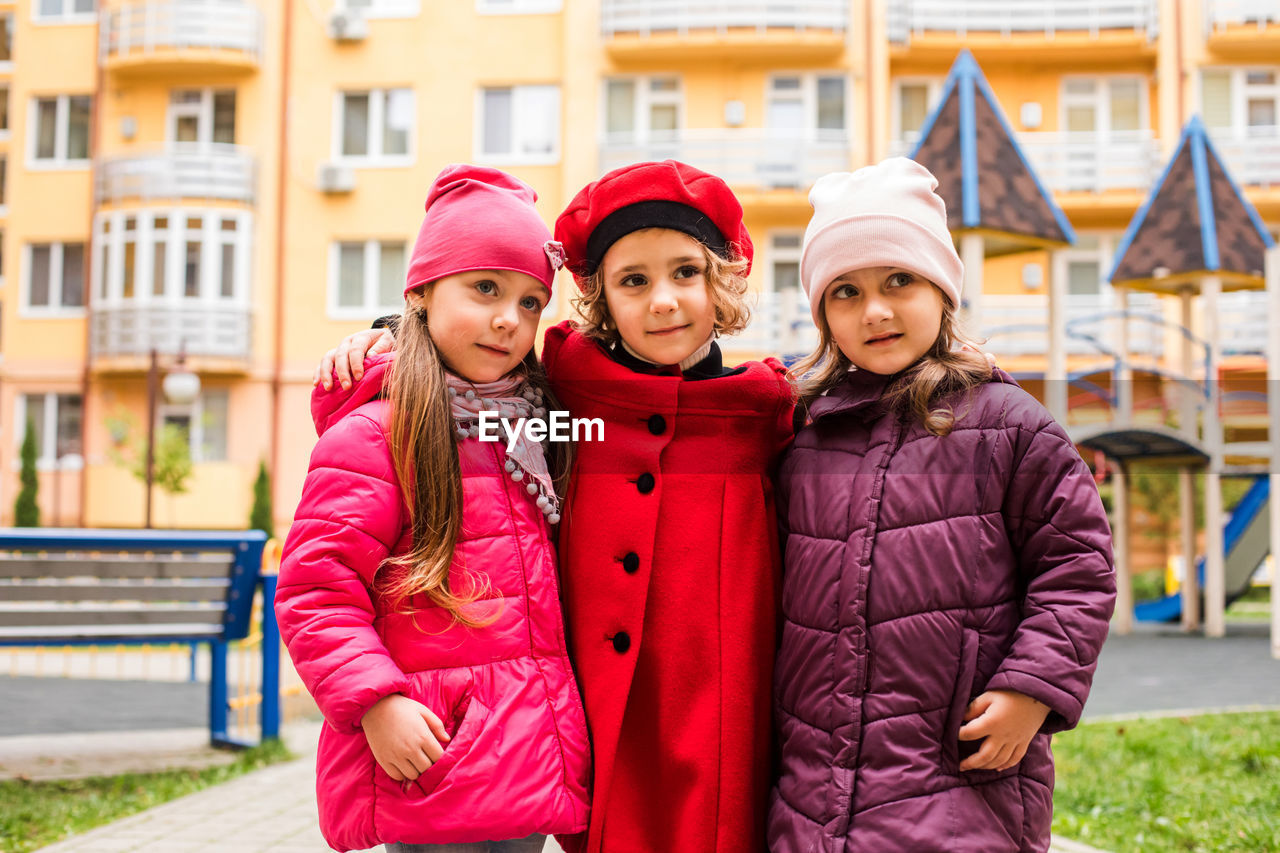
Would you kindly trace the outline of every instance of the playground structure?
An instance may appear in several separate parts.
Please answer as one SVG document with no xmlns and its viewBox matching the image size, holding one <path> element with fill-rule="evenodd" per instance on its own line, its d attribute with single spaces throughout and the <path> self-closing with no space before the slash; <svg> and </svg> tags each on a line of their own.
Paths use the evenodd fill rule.
<svg viewBox="0 0 1280 853">
<path fill-rule="evenodd" d="M 995 326 L 984 321 L 983 269 L 985 259 L 1041 248 L 1054 253 L 1074 244 L 1075 233 L 1019 145 L 973 55 L 961 50 L 944 83 L 941 99 L 925 123 L 911 157 L 935 172 L 965 268 L 965 313 L 969 329 L 985 340 L 1036 333 L 1047 335 L 1047 364 L 1042 373 L 1014 374 L 1031 385 L 1042 382 L 1044 402 L 1080 447 L 1103 453 L 1114 475 L 1113 522 L 1118 591 L 1114 630 L 1127 634 L 1136 618 L 1178 619 L 1189 632 L 1202 627 L 1206 637 L 1224 636 L 1226 604 L 1244 591 L 1266 553 L 1280 554 L 1280 501 L 1268 499 L 1280 486 L 1280 329 L 1280 251 L 1218 156 L 1198 116 L 1189 120 L 1163 172 L 1117 245 L 1108 279 L 1116 294 L 1112 305 L 1091 313 L 1074 312 L 1059 265 L 1051 263 L 1045 322 L 1028 321 Z M 1134 607 L 1130 558 L 1130 467 L 1138 461 L 1179 471 L 1182 565 L 1190 567 L 1180 594 Z M 1224 291 L 1264 291 L 1269 295 L 1264 312 L 1257 301 L 1247 324 L 1255 342 L 1244 350 L 1267 355 L 1267 439 L 1225 442 L 1221 367 L 1224 353 L 1242 351 L 1222 327 Z M 1221 478 L 1248 474 L 1259 478 L 1225 525 Z M 1205 482 L 1205 558 L 1197 565 L 1194 497 L 1195 477 Z M 1134 386 L 1140 380 L 1158 386 L 1162 417 L 1135 411 Z M 1088 423 L 1071 424 L 1071 388 L 1102 404 Z M 1272 579 L 1271 654 L 1280 660 L 1280 583 Z M 1068 354 L 1092 353 L 1101 363 L 1068 369 Z M 1176 321 L 1167 316 L 1169 296 L 1177 299 Z"/>
</svg>

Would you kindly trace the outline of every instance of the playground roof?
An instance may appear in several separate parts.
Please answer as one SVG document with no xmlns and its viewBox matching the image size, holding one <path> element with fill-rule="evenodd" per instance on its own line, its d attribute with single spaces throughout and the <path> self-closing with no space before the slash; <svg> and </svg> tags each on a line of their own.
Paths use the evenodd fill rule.
<svg viewBox="0 0 1280 853">
<path fill-rule="evenodd" d="M 1207 463 L 1208 455 L 1204 449 L 1173 429 L 1154 425 L 1118 427 L 1114 423 L 1070 430 L 1071 438 L 1078 445 L 1099 451 L 1110 458 L 1122 461 L 1144 460 L 1167 465 L 1183 464 L 1201 465 Z"/>
<path fill-rule="evenodd" d="M 919 141 L 909 156 L 929 169 L 939 179 L 938 191 L 948 206 L 948 226 L 952 231 L 977 230 L 987 236 L 986 255 L 994 255 L 1046 246 L 1054 247 L 1074 243 L 1074 233 L 1064 214 L 1044 188 L 1014 136 L 976 60 L 967 49 L 960 51 L 945 81 L 940 103 L 923 125 Z"/>
<path fill-rule="evenodd" d="M 1192 117 L 1183 131 L 1174 154 L 1147 199 L 1131 221 L 1116 251 L 1117 260 L 1108 277 L 1113 284 L 1157 291 L 1174 291 L 1186 284 L 1195 284 L 1208 275 L 1220 275 L 1227 289 L 1263 288 L 1264 251 L 1274 244 L 1255 209 L 1243 195 L 1214 148 L 1198 115 Z"/>
</svg>

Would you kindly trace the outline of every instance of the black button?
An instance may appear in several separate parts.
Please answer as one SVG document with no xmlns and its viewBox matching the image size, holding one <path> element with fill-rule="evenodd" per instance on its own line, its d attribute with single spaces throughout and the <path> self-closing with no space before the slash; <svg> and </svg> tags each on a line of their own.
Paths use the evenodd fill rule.
<svg viewBox="0 0 1280 853">
<path fill-rule="evenodd" d="M 631 641 L 628 633 L 624 631 L 620 631 L 611 638 L 613 646 L 616 652 L 620 654 L 626 653 L 630 649 Z"/>
<path fill-rule="evenodd" d="M 648 419 L 647 423 L 649 431 L 654 435 L 660 435 L 664 433 L 666 429 L 666 422 L 664 417 L 659 414 L 654 414 Z"/>
<path fill-rule="evenodd" d="M 636 483 L 638 491 L 642 494 L 647 494 L 653 491 L 656 485 L 656 481 L 653 475 L 646 472 L 639 477 Z"/>
<path fill-rule="evenodd" d="M 628 552 L 622 559 L 622 563 L 624 571 L 630 574 L 634 574 L 639 570 L 640 564 L 639 556 L 634 552 Z"/>
</svg>

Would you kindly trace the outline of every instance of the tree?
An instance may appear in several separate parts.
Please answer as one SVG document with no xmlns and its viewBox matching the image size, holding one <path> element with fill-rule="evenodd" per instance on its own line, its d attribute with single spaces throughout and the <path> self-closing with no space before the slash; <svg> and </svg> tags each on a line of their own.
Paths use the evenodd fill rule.
<svg viewBox="0 0 1280 853">
<path fill-rule="evenodd" d="M 274 537 L 273 507 L 270 484 L 270 478 L 264 461 L 260 461 L 258 472 L 253 489 L 254 498 L 249 523 L 249 528 L 264 531 L 268 537 Z"/>
<path fill-rule="evenodd" d="M 164 423 L 156 432 L 153 453 L 152 483 L 171 496 L 184 493 L 188 490 L 188 482 L 193 471 L 188 432 L 176 424 Z M 146 484 L 147 437 L 137 429 L 132 417 L 127 412 L 107 418 L 108 429 L 115 440 L 115 446 L 109 450 L 110 458 L 117 464 L 125 468 L 137 479 Z"/>
<path fill-rule="evenodd" d="M 38 527 L 40 523 L 40 513 L 37 501 L 38 483 L 36 468 L 37 453 L 34 422 L 28 417 L 26 424 L 24 438 L 21 448 L 21 487 L 14 506 L 15 518 L 15 527 Z"/>
</svg>

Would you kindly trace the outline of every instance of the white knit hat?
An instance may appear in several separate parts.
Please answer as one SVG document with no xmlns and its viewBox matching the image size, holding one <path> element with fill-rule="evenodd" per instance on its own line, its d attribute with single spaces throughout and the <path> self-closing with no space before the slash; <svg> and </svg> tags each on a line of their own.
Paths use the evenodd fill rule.
<svg viewBox="0 0 1280 853">
<path fill-rule="evenodd" d="M 818 179 L 808 195 L 815 212 L 805 232 L 800 267 L 801 282 L 810 300 L 813 317 L 817 323 L 823 294 L 832 280 L 845 273 L 870 267 L 891 266 L 904 268 L 931 281 L 958 307 L 961 303 L 963 267 L 948 230 L 945 203 L 935 191 L 938 181 L 925 167 L 907 158 L 897 157 L 851 172 L 830 173 Z"/>
</svg>

